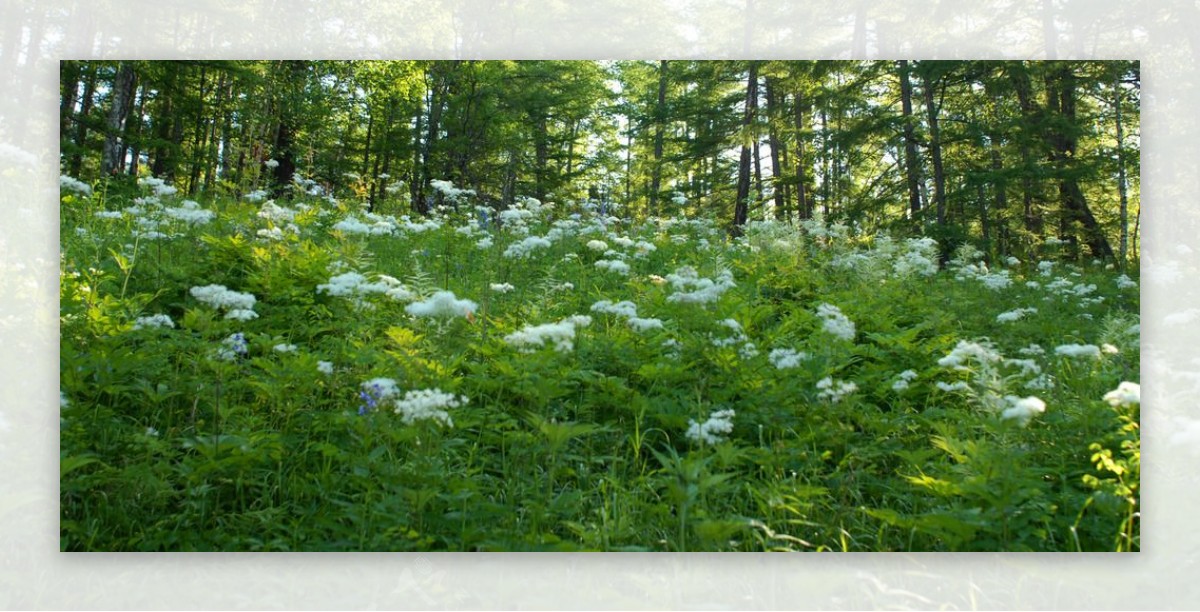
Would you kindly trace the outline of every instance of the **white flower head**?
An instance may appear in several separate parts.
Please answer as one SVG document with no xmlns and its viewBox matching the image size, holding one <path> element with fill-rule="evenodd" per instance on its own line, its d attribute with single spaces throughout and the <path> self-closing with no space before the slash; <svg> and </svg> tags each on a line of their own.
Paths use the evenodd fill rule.
<svg viewBox="0 0 1200 612">
<path fill-rule="evenodd" d="M 689 419 L 689 428 L 685 434 L 688 439 L 706 445 L 715 445 L 725 440 L 725 436 L 732 432 L 733 428 L 732 418 L 737 414 L 730 408 L 713 412 L 705 422 L 699 423 L 694 420 Z"/>
<path fill-rule="evenodd" d="M 856 331 L 854 323 L 840 311 L 839 307 L 825 303 L 818 306 L 817 315 L 822 318 L 824 322 L 823 327 L 824 331 L 840 339 L 850 341 L 854 339 Z"/>
<path fill-rule="evenodd" d="M 438 291 L 424 301 L 410 303 L 405 309 L 410 315 L 421 317 L 462 317 L 470 315 L 478 309 L 478 304 L 470 300 L 457 298 L 453 292 L 447 291 Z"/>
<path fill-rule="evenodd" d="M 1140 384 L 1131 382 L 1125 381 L 1120 383 L 1116 389 L 1105 394 L 1103 400 L 1114 407 L 1123 406 L 1128 406 L 1134 404 L 1140 404 Z"/>
<path fill-rule="evenodd" d="M 1006 420 L 1010 419 L 1014 419 L 1022 426 L 1026 426 L 1033 417 L 1044 412 L 1046 408 L 1045 402 L 1037 397 L 1031 396 L 1024 398 L 1019 398 L 1011 395 L 1004 398 L 1010 405 L 1002 412 L 1001 418 Z"/>
</svg>

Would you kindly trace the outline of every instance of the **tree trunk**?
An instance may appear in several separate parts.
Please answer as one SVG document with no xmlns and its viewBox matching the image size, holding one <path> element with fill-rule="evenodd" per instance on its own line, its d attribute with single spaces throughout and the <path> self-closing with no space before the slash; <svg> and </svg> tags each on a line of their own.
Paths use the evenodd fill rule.
<svg viewBox="0 0 1200 612">
<path fill-rule="evenodd" d="M 920 179 L 920 164 L 917 155 L 917 144 L 915 134 L 912 104 L 912 86 L 909 76 L 909 66 L 907 60 L 900 60 L 899 65 L 899 75 L 901 91 L 906 177 L 909 201 L 909 207 L 910 217 L 916 221 L 921 210 L 921 203 L 919 187 Z"/>
<path fill-rule="evenodd" d="M 1047 132 L 1052 142 L 1052 162 L 1056 161 L 1059 174 L 1059 191 L 1063 209 L 1061 228 L 1066 230 L 1064 238 L 1073 246 L 1075 238 L 1073 227 L 1075 223 L 1081 223 L 1085 241 L 1092 257 L 1107 260 L 1114 260 L 1114 253 L 1103 231 L 1090 209 L 1073 170 L 1076 160 L 1077 137 L 1075 131 L 1076 124 L 1075 77 L 1071 65 L 1065 63 L 1056 66 L 1047 76 L 1047 96 L 1051 104 L 1057 97 L 1057 105 L 1053 108 L 1062 118 L 1060 124 Z"/>
<path fill-rule="evenodd" d="M 1121 83 L 1119 73 L 1114 80 L 1114 98 L 1116 141 L 1116 149 L 1118 176 L 1120 243 L 1119 263 L 1123 266 L 1127 262 L 1128 250 L 1128 210 L 1127 187 L 1124 158 L 1123 142 L 1124 138 L 1121 108 L 1122 104 Z"/>
<path fill-rule="evenodd" d="M 657 97 L 654 113 L 655 130 L 651 186 L 649 197 L 648 213 L 652 216 L 656 215 L 658 211 L 657 203 L 661 184 L 662 164 L 665 124 L 665 104 L 668 76 L 668 60 L 661 60 L 659 66 L 659 73 Z"/>
<path fill-rule="evenodd" d="M 287 71 L 285 87 L 286 95 L 279 110 L 279 120 L 273 145 L 273 157 L 278 163 L 273 172 L 274 180 L 273 194 L 277 199 L 290 192 L 296 170 L 296 158 L 294 148 L 295 129 L 297 107 L 304 84 L 306 62 L 302 60 L 292 60 L 287 62 Z"/>
<path fill-rule="evenodd" d="M 936 206 L 936 215 L 937 225 L 943 229 L 946 225 L 945 180 L 942 157 L 938 116 L 939 110 L 935 103 L 933 92 L 934 83 L 929 70 L 924 70 L 922 75 L 923 79 L 923 92 L 929 125 L 930 139 L 929 145 L 934 174 L 934 198 Z"/>
<path fill-rule="evenodd" d="M 94 95 L 97 77 L 97 68 L 93 65 L 89 65 L 83 91 L 80 112 L 76 117 L 75 130 L 75 141 L 76 151 L 72 156 L 70 163 L 70 175 L 78 178 L 82 169 L 82 152 L 86 149 L 87 127 L 88 120 L 94 103 Z"/>
<path fill-rule="evenodd" d="M 805 138 L 803 120 L 807 110 L 805 101 L 802 93 L 798 92 L 795 95 L 795 106 L 796 152 L 795 156 L 797 188 L 797 213 L 800 219 L 809 219 L 813 214 L 808 200 L 807 187 L 807 175 L 805 149 Z"/>
<path fill-rule="evenodd" d="M 59 138 L 60 142 L 65 142 L 71 123 L 75 118 L 75 107 L 78 100 L 81 71 L 80 61 L 65 60 L 61 62 L 60 73 L 60 90 L 61 94 L 60 109 L 60 126 Z"/>
<path fill-rule="evenodd" d="M 750 192 L 751 170 L 751 128 L 754 120 L 757 95 L 757 64 L 751 60 L 749 66 L 744 114 L 742 124 L 742 144 L 739 165 L 739 175 L 734 214 L 734 225 L 733 232 L 735 236 L 741 236 L 748 217 L 748 201 Z"/>
<path fill-rule="evenodd" d="M 1032 89 L 1029 77 L 1023 64 L 1019 62 L 1010 65 L 1009 75 L 1022 111 L 1024 133 L 1019 140 L 1019 145 L 1022 167 L 1022 194 L 1024 226 L 1027 233 L 1039 238 L 1043 232 L 1043 220 L 1039 208 L 1035 206 L 1035 187 L 1033 178 L 1035 173 L 1035 156 L 1029 145 L 1035 134 L 1038 138 L 1044 138 L 1040 131 L 1040 113 L 1032 97 Z"/>
<path fill-rule="evenodd" d="M 773 190 L 773 198 L 775 206 L 775 220 L 782 220 L 786 218 L 786 200 L 783 185 L 779 180 L 781 164 L 781 159 L 785 157 L 782 147 L 782 141 L 778 137 L 778 132 L 776 126 L 776 119 L 779 115 L 779 103 L 774 85 L 774 79 L 768 76 L 765 80 L 768 123 L 768 136 L 771 155 L 771 162 Z"/>
<path fill-rule="evenodd" d="M 127 120 L 126 130 L 129 135 L 128 141 L 131 147 L 129 174 L 136 177 L 138 175 L 140 167 L 140 157 L 142 150 L 142 130 L 144 121 L 145 107 L 147 95 L 147 87 L 144 82 L 139 86 L 140 92 L 137 98 L 138 102 L 131 128 Z"/>
<path fill-rule="evenodd" d="M 135 85 L 136 74 L 131 63 L 123 60 L 119 65 L 112 87 L 111 102 L 106 121 L 106 131 L 101 163 L 101 176 L 108 176 L 118 170 L 122 151 L 122 133 L 124 124 L 130 108 Z"/>
</svg>

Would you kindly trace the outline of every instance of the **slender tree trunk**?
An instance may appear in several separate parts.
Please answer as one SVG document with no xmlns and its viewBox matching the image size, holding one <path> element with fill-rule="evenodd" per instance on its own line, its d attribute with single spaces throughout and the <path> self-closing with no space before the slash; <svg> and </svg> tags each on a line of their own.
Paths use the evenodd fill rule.
<svg viewBox="0 0 1200 612">
<path fill-rule="evenodd" d="M 779 115 L 779 105 L 774 84 L 774 79 L 768 76 L 765 80 L 768 123 L 768 135 L 771 158 L 773 193 L 776 220 L 782 220 L 786 218 L 786 201 L 784 186 L 779 180 L 781 163 L 786 164 L 786 156 L 782 148 L 782 142 L 778 135 L 776 124 L 776 119 Z"/>
<path fill-rule="evenodd" d="M 1022 192 L 1023 214 L 1025 230 L 1034 237 L 1040 237 L 1043 232 L 1043 221 L 1040 210 L 1035 204 L 1035 191 L 1034 176 L 1036 172 L 1034 154 L 1029 144 L 1035 137 L 1045 139 L 1040 130 L 1041 119 L 1039 110 L 1033 100 L 1032 89 L 1028 73 L 1021 62 L 1010 64 L 1009 75 L 1022 112 L 1024 134 L 1018 139 L 1022 166 Z"/>
<path fill-rule="evenodd" d="M 94 96 L 97 77 L 97 67 L 89 64 L 87 70 L 87 75 L 85 79 L 80 112 L 76 117 L 75 128 L 75 141 L 76 151 L 72 156 L 70 163 L 70 176 L 78 177 L 82 170 L 83 157 L 82 153 L 86 148 L 87 133 L 88 129 L 87 125 L 94 102 Z"/>
<path fill-rule="evenodd" d="M 441 126 L 441 117 L 444 109 L 447 77 L 439 74 L 435 76 L 431 89 L 426 137 L 423 149 L 423 158 L 421 172 L 421 182 L 420 191 L 423 196 L 431 180 L 431 169 L 433 149 L 438 139 L 438 133 Z M 414 203 L 415 210 L 422 214 L 427 214 L 430 210 L 424 197 Z"/>
<path fill-rule="evenodd" d="M 135 84 L 136 75 L 131 63 L 123 60 L 119 65 L 112 88 L 111 102 L 106 121 L 106 132 L 101 165 L 101 176 L 108 176 L 118 170 L 122 149 L 122 138 L 123 127 L 130 108 Z"/>
<path fill-rule="evenodd" d="M 218 129 L 227 103 L 227 95 L 233 95 L 229 88 L 229 74 L 223 70 L 219 74 L 218 84 L 215 90 L 216 97 L 213 112 L 208 121 L 208 128 L 203 184 L 203 190 L 207 192 L 212 189 L 215 181 L 218 167 L 219 141 Z"/>
<path fill-rule="evenodd" d="M 909 65 L 907 60 L 900 60 L 899 65 L 899 75 L 901 90 L 905 160 L 906 168 L 906 180 L 908 192 L 910 217 L 916 221 L 921 210 L 921 203 L 919 187 L 920 179 L 920 163 L 917 154 L 917 144 L 915 134 L 912 104 L 912 86 L 909 75 Z"/>
<path fill-rule="evenodd" d="M 734 236 L 740 236 L 743 232 L 743 227 L 747 221 L 748 215 L 748 201 L 750 193 L 751 169 L 751 157 L 752 147 L 748 139 L 752 138 L 751 131 L 755 115 L 755 109 L 757 97 L 757 62 L 750 61 L 747 82 L 747 92 L 745 100 L 745 109 L 742 124 L 742 144 L 739 165 L 739 174 L 734 215 Z"/>
<path fill-rule="evenodd" d="M 140 158 L 142 147 L 142 132 L 147 94 L 147 87 L 144 82 L 139 87 L 138 101 L 133 122 L 127 122 L 126 130 L 129 135 L 128 141 L 131 146 L 129 175 L 137 177 L 140 167 Z"/>
<path fill-rule="evenodd" d="M 364 180 L 370 178 L 368 174 L 370 166 L 369 164 L 374 126 L 374 122 L 375 116 L 371 109 L 369 101 L 366 105 L 367 109 L 367 126 L 361 171 Z"/>
<path fill-rule="evenodd" d="M 540 111 L 534 118 L 535 170 L 535 198 L 543 202 L 546 198 L 547 170 L 549 155 L 548 119 L 544 111 Z"/>
<path fill-rule="evenodd" d="M 828 124 L 828 101 L 821 105 L 822 137 L 822 186 L 821 190 L 823 214 L 827 217 L 830 213 L 830 200 L 832 196 L 832 170 L 831 166 L 833 154 L 832 147 L 830 143 L 830 130 Z"/>
<path fill-rule="evenodd" d="M 757 205 L 763 201 L 763 184 L 761 162 L 761 154 L 760 150 L 761 144 L 756 133 L 753 143 L 752 152 L 754 179 L 754 189 L 752 196 L 755 204 Z"/>
<path fill-rule="evenodd" d="M 419 203 L 423 196 L 423 186 L 421 182 L 424 174 L 423 161 L 424 147 L 422 141 L 424 114 L 423 103 L 424 97 L 420 95 L 417 99 L 417 105 L 415 117 L 415 126 L 412 134 L 413 146 L 412 172 L 409 180 L 410 202 L 410 208 L 415 212 L 420 210 Z"/>
<path fill-rule="evenodd" d="M 629 124 L 627 134 L 627 140 L 625 150 L 626 155 L 625 164 L 625 202 L 627 205 L 631 203 L 632 167 L 632 152 L 634 136 L 633 124 Z"/>
<path fill-rule="evenodd" d="M 1124 138 L 1121 108 L 1122 104 L 1121 81 L 1119 73 L 1114 80 L 1114 98 L 1116 141 L 1116 149 L 1118 176 L 1120 237 L 1120 246 L 1119 263 L 1124 266 L 1128 258 L 1128 205 L 1123 142 Z"/>
<path fill-rule="evenodd" d="M 578 120 L 572 120 L 570 125 L 567 152 L 567 159 L 565 172 L 564 176 L 566 180 L 571 181 L 574 170 L 574 153 L 578 127 Z"/>
<path fill-rule="evenodd" d="M 924 70 L 923 75 L 923 94 L 927 113 L 930 135 L 929 147 L 933 166 L 937 225 L 943 229 L 946 225 L 945 180 L 942 157 L 939 124 L 939 110 L 935 103 L 933 92 L 934 83 L 929 70 Z"/>
<path fill-rule="evenodd" d="M 63 60 L 60 65 L 60 113 L 59 136 L 60 142 L 66 142 L 68 132 L 72 122 L 75 118 L 75 107 L 78 101 L 81 70 L 80 62 L 75 60 Z"/>
<path fill-rule="evenodd" d="M 199 104 L 197 105 L 194 128 L 194 136 L 191 154 L 191 165 L 189 175 L 187 193 L 194 194 L 198 187 L 206 144 L 205 108 L 207 103 L 205 99 L 208 92 L 206 88 L 207 80 L 207 68 L 201 64 L 199 76 L 199 92 L 198 96 Z"/>
<path fill-rule="evenodd" d="M 797 213 L 800 219 L 808 219 L 812 217 L 812 212 L 807 193 L 807 162 L 805 151 L 804 117 L 807 111 L 806 104 L 802 92 L 795 93 L 794 109 L 796 136 L 796 152 L 795 157 L 797 186 L 796 190 L 797 200 Z"/>
<path fill-rule="evenodd" d="M 663 147 L 666 116 L 665 105 L 668 77 L 668 60 L 660 60 L 657 98 L 654 113 L 654 121 L 655 125 L 652 173 L 648 211 L 651 216 L 656 215 L 658 211 L 657 203 L 661 184 Z"/>
</svg>

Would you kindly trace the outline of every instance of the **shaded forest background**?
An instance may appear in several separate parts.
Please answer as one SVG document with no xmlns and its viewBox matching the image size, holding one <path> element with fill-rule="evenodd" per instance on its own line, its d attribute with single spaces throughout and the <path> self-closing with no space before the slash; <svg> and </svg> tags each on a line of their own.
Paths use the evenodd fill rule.
<svg viewBox="0 0 1200 612">
<path fill-rule="evenodd" d="M 482 202 L 501 209 L 523 194 L 550 201 L 589 201 L 620 216 L 675 215 L 718 217 L 736 235 L 748 220 L 834 218 L 874 231 L 932 235 L 947 253 L 969 240 L 992 256 L 1020 256 L 1047 242 L 1061 244 L 1063 257 L 1129 261 L 1139 254 L 1140 66 L 1136 61 L 375 61 L 62 61 L 60 127 L 62 173 L 92 181 L 109 176 L 111 189 L 148 174 L 171 180 L 192 197 L 237 196 L 262 188 L 283 199 L 298 191 L 361 199 L 373 212 L 422 215 L 443 201 L 435 180 L 474 190 Z"/>
</svg>

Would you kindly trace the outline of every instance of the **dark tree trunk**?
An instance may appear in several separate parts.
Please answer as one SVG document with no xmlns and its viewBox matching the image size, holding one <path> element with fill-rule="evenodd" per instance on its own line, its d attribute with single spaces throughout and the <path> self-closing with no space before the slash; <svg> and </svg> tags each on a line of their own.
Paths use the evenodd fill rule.
<svg viewBox="0 0 1200 612">
<path fill-rule="evenodd" d="M 1119 73 L 1114 80 L 1114 98 L 1116 141 L 1116 157 L 1118 173 L 1119 213 L 1120 230 L 1119 255 L 1119 262 L 1122 266 L 1126 263 L 1128 254 L 1128 212 L 1127 183 L 1124 160 L 1124 149 L 1123 145 L 1124 137 L 1121 108 L 1122 104 L 1121 81 Z"/>
<path fill-rule="evenodd" d="M 285 100 L 281 104 L 279 111 L 280 116 L 273 144 L 273 157 L 278 163 L 273 172 L 274 184 L 272 191 L 274 198 L 280 198 L 291 192 L 291 186 L 294 180 L 296 169 L 296 161 L 294 145 L 297 106 L 300 100 L 300 93 L 303 88 L 306 68 L 306 62 L 301 60 L 292 60 L 287 62 L 288 69 Z"/>
<path fill-rule="evenodd" d="M 797 188 L 797 208 L 798 216 L 802 219 L 809 219 L 813 215 L 807 192 L 807 162 L 805 150 L 804 117 L 808 109 L 802 93 L 798 92 L 795 95 L 795 104 L 796 152 L 795 156 Z"/>
<path fill-rule="evenodd" d="M 653 161 L 652 174 L 648 211 L 650 215 L 656 215 L 658 197 L 661 186 L 662 160 L 665 123 L 665 104 L 668 74 L 668 60 L 660 60 L 657 97 L 654 120 L 655 124 Z"/>
<path fill-rule="evenodd" d="M 549 155 L 548 118 L 543 110 L 534 117 L 535 171 L 535 198 L 544 202 L 546 195 L 547 170 Z"/>
<path fill-rule="evenodd" d="M 93 65 L 89 65 L 87 71 L 81 103 L 80 113 L 76 116 L 75 127 L 75 141 L 76 151 L 72 156 L 70 164 L 70 176 L 78 177 L 81 173 L 83 160 L 82 152 L 86 149 L 86 143 L 89 117 L 94 103 L 94 96 L 97 77 L 97 68 Z"/>
<path fill-rule="evenodd" d="M 140 86 L 140 92 L 137 99 L 138 101 L 133 122 L 127 122 L 126 129 L 131 150 L 129 172 L 130 176 L 137 176 L 140 168 L 140 157 L 142 150 L 142 133 L 147 93 L 147 87 L 143 82 Z"/>
<path fill-rule="evenodd" d="M 917 143 L 915 135 L 912 102 L 912 87 L 909 75 L 909 66 L 907 60 L 900 60 L 899 65 L 899 76 L 901 88 L 901 93 L 906 173 L 910 215 L 915 221 L 921 210 L 921 203 L 919 186 L 920 180 L 920 165 L 917 153 Z"/>
<path fill-rule="evenodd" d="M 60 113 L 59 136 L 60 142 L 65 142 L 72 122 L 75 118 L 75 107 L 78 101 L 81 70 L 80 61 L 65 60 L 60 63 Z"/>
<path fill-rule="evenodd" d="M 742 122 L 742 143 L 739 164 L 739 174 L 734 214 L 734 225 L 733 232 L 735 236 L 740 236 L 748 217 L 748 202 L 750 193 L 751 171 L 751 157 L 752 147 L 749 141 L 751 137 L 750 133 L 755 115 L 755 108 L 757 97 L 757 64 L 752 61 L 749 66 L 744 114 Z"/>
<path fill-rule="evenodd" d="M 775 207 L 775 219 L 780 220 L 787 218 L 786 201 L 784 190 L 784 185 L 780 180 L 780 168 L 784 167 L 781 160 L 786 159 L 782 142 L 778 137 L 778 132 L 776 126 L 776 119 L 779 115 L 779 103 L 774 85 L 774 79 L 768 76 L 765 80 L 767 112 L 769 118 L 768 133 L 769 145 L 771 152 L 771 161 L 773 185 L 773 196 Z"/>
<path fill-rule="evenodd" d="M 1057 64 L 1047 78 L 1047 100 L 1054 105 L 1051 109 L 1059 114 L 1062 119 L 1057 126 L 1047 132 L 1052 144 L 1051 155 L 1052 165 L 1057 166 L 1059 174 L 1059 191 L 1063 209 L 1060 226 L 1069 245 L 1073 248 L 1075 243 L 1074 224 L 1081 223 L 1085 242 L 1092 257 L 1108 260 L 1114 259 L 1114 253 L 1103 231 L 1088 205 L 1073 168 L 1076 164 L 1077 128 L 1075 89 L 1075 76 L 1069 63 Z"/>
</svg>

